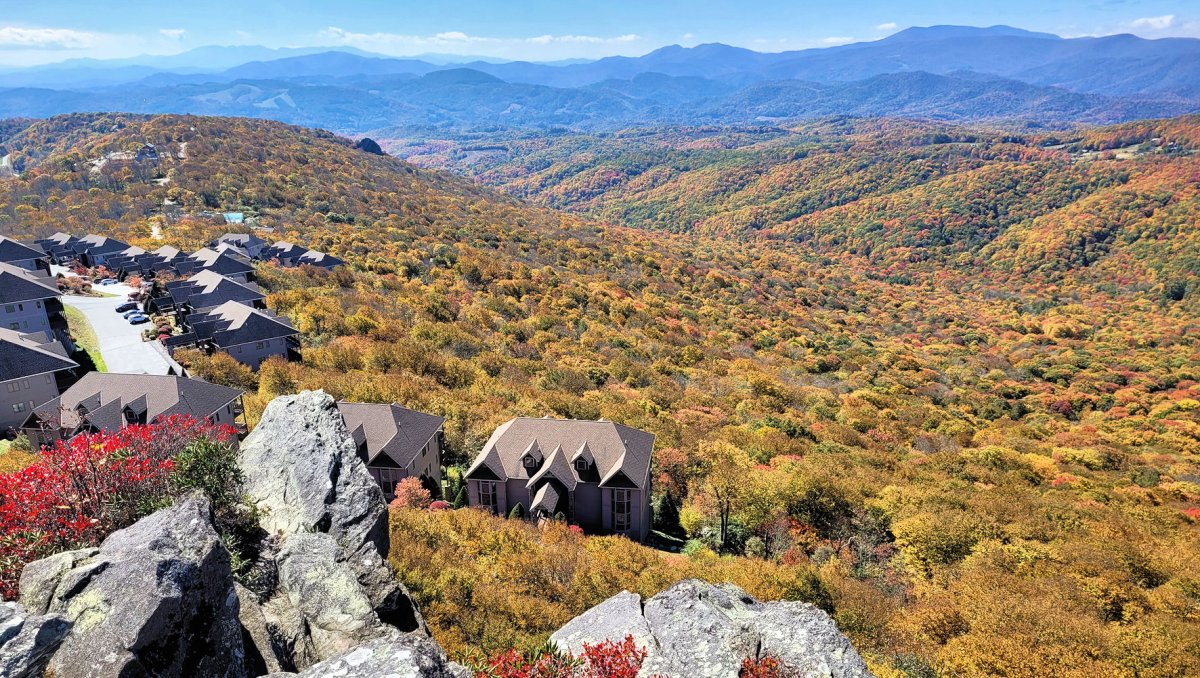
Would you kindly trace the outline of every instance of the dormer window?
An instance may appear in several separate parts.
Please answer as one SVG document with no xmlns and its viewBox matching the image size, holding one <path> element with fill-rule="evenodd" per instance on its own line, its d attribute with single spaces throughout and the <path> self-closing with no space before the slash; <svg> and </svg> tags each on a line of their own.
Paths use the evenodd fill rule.
<svg viewBox="0 0 1200 678">
<path fill-rule="evenodd" d="M 586 459 L 581 459 L 575 460 L 575 466 L 576 470 L 581 471 L 588 471 L 588 463 Z"/>
<path fill-rule="evenodd" d="M 523 460 L 524 467 L 528 469 L 536 468 L 538 462 L 531 456 L 525 456 Z"/>
</svg>

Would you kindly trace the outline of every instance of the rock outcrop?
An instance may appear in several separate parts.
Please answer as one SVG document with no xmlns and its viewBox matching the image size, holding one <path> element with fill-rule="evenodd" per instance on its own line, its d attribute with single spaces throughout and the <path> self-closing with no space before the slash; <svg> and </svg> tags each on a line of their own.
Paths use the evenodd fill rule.
<svg viewBox="0 0 1200 678">
<path fill-rule="evenodd" d="M 144 675 L 199 675 L 234 678 L 245 676 L 242 636 L 229 556 L 212 525 L 210 503 L 201 496 L 192 496 L 110 535 L 99 548 L 70 552 L 30 564 L 21 577 L 21 602 L 30 615 L 56 615 L 70 626 L 49 659 L 46 672 L 60 678 Z"/>
<path fill-rule="evenodd" d="M 826 613 L 810 604 L 795 602 L 758 602 L 733 584 L 711 585 L 694 579 L 679 583 L 644 602 L 635 594 L 622 592 L 578 617 L 550 636 L 559 647 L 574 654 L 581 654 L 584 642 L 594 644 L 607 639 L 618 641 L 630 635 L 648 651 L 640 676 L 660 675 L 678 678 L 725 678 L 737 675 L 743 659 L 770 656 L 801 676 L 840 678 L 865 678 L 871 675 L 862 659 Z"/>
<path fill-rule="evenodd" d="M 353 441 L 332 398 L 322 391 L 309 391 L 277 398 L 268 405 L 258 426 L 243 442 L 238 453 L 246 494 L 261 512 L 260 526 L 271 536 L 278 549 L 273 558 L 278 572 L 276 590 L 261 592 L 261 612 L 272 635 L 277 664 L 287 669 L 302 669 L 342 653 L 360 643 L 389 636 L 395 631 L 429 633 L 409 596 L 384 559 L 388 549 L 387 510 L 381 490 L 356 453 Z"/>
<path fill-rule="evenodd" d="M 390 636 L 369 641 L 349 651 L 321 662 L 300 673 L 298 678 L 328 678 L 334 676 L 352 676 L 356 678 L 470 678 L 473 673 L 464 667 L 448 660 L 442 649 L 432 640 L 417 634 L 394 634 Z M 273 674 L 270 678 L 281 678 L 296 674 Z"/>
<path fill-rule="evenodd" d="M 0 675 L 9 678 L 35 678 L 43 675 L 46 664 L 70 629 L 70 624 L 63 615 L 53 614 L 31 616 L 24 607 L 14 602 L 0 603 Z"/>
</svg>

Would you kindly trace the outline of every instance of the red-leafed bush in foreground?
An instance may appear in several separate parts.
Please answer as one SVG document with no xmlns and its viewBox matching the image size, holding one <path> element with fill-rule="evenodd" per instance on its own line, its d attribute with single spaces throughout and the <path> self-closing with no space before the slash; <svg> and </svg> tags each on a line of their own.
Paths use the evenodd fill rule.
<svg viewBox="0 0 1200 678">
<path fill-rule="evenodd" d="M 621 642 L 605 641 L 594 645 L 585 643 L 582 656 L 577 658 L 545 650 L 538 650 L 525 655 L 513 649 L 496 656 L 475 672 L 475 678 L 635 678 L 638 673 L 647 654 L 646 650 L 637 646 L 632 636 L 628 636 Z"/>
<path fill-rule="evenodd" d="M 43 449 L 37 463 L 13 474 L 0 474 L 0 598 L 15 598 L 21 569 L 29 562 L 64 550 L 94 545 L 111 532 L 128 525 L 167 502 L 174 488 L 193 487 L 192 479 L 176 477 L 176 457 L 200 439 L 226 447 L 234 432 L 230 427 L 220 427 L 177 414 L 150 425 L 134 425 L 113 433 L 83 434 Z"/>
</svg>

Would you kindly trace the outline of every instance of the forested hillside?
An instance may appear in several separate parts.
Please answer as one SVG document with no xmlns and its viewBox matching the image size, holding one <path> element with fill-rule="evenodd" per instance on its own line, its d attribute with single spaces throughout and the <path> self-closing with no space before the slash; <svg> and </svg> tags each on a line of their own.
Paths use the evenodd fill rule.
<svg viewBox="0 0 1200 678">
<path fill-rule="evenodd" d="M 897 120 L 838 118 L 793 127 L 649 129 L 606 135 L 510 136 L 497 139 L 393 140 L 386 145 L 399 155 L 426 166 L 450 169 L 541 204 L 639 228 L 803 243 L 803 250 L 866 267 L 878 274 L 896 278 L 951 267 L 1017 283 L 1033 278 L 1040 283 L 1083 274 L 1094 283 L 1188 285 L 1189 273 L 1200 269 L 1195 229 L 1200 140 L 1200 118 L 1190 117 L 1065 133 L 1026 134 Z"/>
<path fill-rule="evenodd" d="M 1136 124 L 1053 139 L 896 121 L 827 121 L 795 128 L 683 129 L 594 137 L 501 138 L 393 148 L 544 204 L 534 208 L 462 179 L 356 150 L 349 140 L 270 122 L 175 116 L 150 117 L 70 116 L 8 127 L 3 145 L 21 175 L 0 180 L 0 232 L 23 236 L 60 230 L 105 232 L 141 244 L 195 245 L 226 229 L 216 212 L 237 209 L 276 233 L 347 259 L 351 267 L 336 271 L 261 269 L 270 304 L 304 332 L 304 364 L 269 362 L 255 375 L 230 360 L 193 358 L 191 366 L 211 379 L 250 388 L 249 415 L 276 394 L 320 386 L 337 398 L 399 403 L 445 416 L 452 463 L 474 455 L 495 425 L 515 415 L 608 418 L 655 433 L 656 528 L 686 540 L 685 555 L 665 556 L 617 539 L 501 530 L 465 516 L 415 516 L 393 523 L 393 541 L 413 540 L 414 552 L 396 557 L 441 640 L 460 655 L 543 639 L 556 622 L 624 584 L 647 591 L 684 572 L 719 578 L 740 567 L 771 574 L 761 591 L 826 605 L 880 675 L 1192 675 L 1200 670 L 1200 388 L 1196 120 Z M 533 586 L 517 562 L 555 585 Z"/>
</svg>

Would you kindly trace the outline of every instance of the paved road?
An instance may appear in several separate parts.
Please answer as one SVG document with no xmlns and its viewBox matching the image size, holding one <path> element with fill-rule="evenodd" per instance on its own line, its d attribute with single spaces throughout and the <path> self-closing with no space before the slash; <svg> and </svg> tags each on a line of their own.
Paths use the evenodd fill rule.
<svg viewBox="0 0 1200 678">
<path fill-rule="evenodd" d="M 115 312 L 115 308 L 126 301 L 126 295 L 133 290 L 125 285 L 95 286 L 98 290 L 117 295 L 113 297 L 89 297 L 66 295 L 62 297 L 64 303 L 83 312 L 88 319 L 99 341 L 99 349 L 109 372 L 124 373 L 167 374 L 169 367 L 162 354 L 155 350 L 151 343 L 142 341 L 141 333 L 149 324 L 131 325 L 119 314 Z"/>
</svg>

